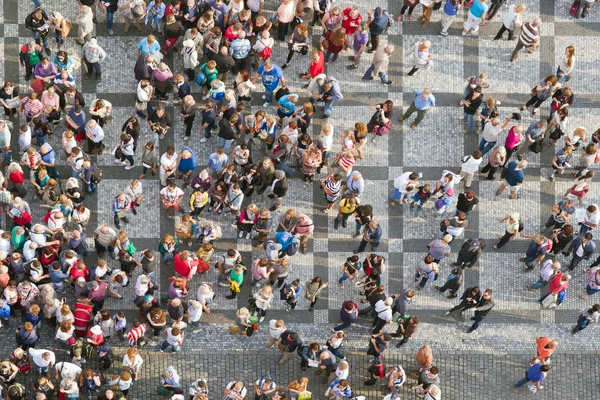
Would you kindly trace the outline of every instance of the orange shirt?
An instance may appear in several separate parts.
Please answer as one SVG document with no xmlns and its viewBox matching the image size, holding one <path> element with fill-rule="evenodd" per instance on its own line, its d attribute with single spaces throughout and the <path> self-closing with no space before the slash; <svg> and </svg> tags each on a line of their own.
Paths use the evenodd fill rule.
<svg viewBox="0 0 600 400">
<path fill-rule="evenodd" d="M 544 359 L 551 356 L 555 350 L 556 349 L 552 349 L 545 347 L 553 340 L 547 337 L 541 337 L 536 340 L 537 349 L 538 355 L 540 358 L 544 358 Z"/>
</svg>

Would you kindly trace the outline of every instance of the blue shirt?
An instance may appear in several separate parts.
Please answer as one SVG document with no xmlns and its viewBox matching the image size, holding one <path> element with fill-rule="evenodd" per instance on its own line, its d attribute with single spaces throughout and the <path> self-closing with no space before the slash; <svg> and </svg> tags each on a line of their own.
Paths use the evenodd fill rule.
<svg viewBox="0 0 600 400">
<path fill-rule="evenodd" d="M 477 18 L 481 18 L 482 15 L 489 9 L 489 5 L 480 3 L 480 0 L 475 0 L 469 11 L 471 14 Z"/>
<path fill-rule="evenodd" d="M 295 110 L 295 104 L 290 101 L 290 97 L 298 97 L 298 95 L 290 94 L 289 95 L 285 95 L 281 97 L 278 101 L 279 104 L 286 109 L 287 109 L 287 112 L 282 110 L 281 110 L 284 114 L 289 115 L 293 114 Z"/>
<path fill-rule="evenodd" d="M 422 98 L 422 94 L 423 90 L 417 90 L 415 94 L 415 101 L 414 99 L 415 107 L 419 110 L 425 110 L 431 107 L 435 106 L 435 97 L 431 93 L 425 100 Z"/>
<path fill-rule="evenodd" d="M 214 11 L 213 17 L 216 26 L 223 27 L 224 23 L 224 18 L 225 14 L 228 14 L 228 8 L 223 2 L 220 7 L 216 7 L 216 0 L 211 0 L 209 4 L 210 4 L 210 8 Z"/>
<path fill-rule="evenodd" d="M 547 253 L 547 243 L 542 243 L 544 244 L 540 245 L 533 240 L 532 240 L 528 247 L 526 251 L 526 255 L 531 258 L 535 258 L 539 257 L 539 256 Z"/>
<path fill-rule="evenodd" d="M 84 111 L 82 110 L 77 116 L 75 113 L 75 107 L 72 107 L 68 114 L 68 115 L 73 121 L 73 122 L 79 126 L 76 130 L 73 126 L 73 130 L 74 128 L 76 132 L 83 132 L 85 131 L 86 121 L 86 116 Z"/>
<path fill-rule="evenodd" d="M 444 6 L 444 12 L 449 16 L 456 16 L 456 15 L 458 11 L 458 4 L 456 5 L 453 4 L 453 0 L 446 0 L 446 2 Z"/>
<path fill-rule="evenodd" d="M 243 59 L 247 57 L 251 49 L 251 45 L 249 39 L 236 39 L 231 42 L 230 49 L 230 53 L 234 59 Z"/>
<path fill-rule="evenodd" d="M 507 183 L 511 186 L 517 186 L 517 185 L 522 183 L 524 179 L 524 172 L 521 170 L 516 170 L 517 164 L 517 162 L 513 161 L 508 164 L 508 175 L 506 179 Z"/>
<path fill-rule="evenodd" d="M 539 139 L 544 131 L 545 131 L 545 128 L 539 128 L 538 126 L 538 122 L 533 122 L 528 128 L 526 132 L 526 135 L 530 137 L 530 139 L 535 140 Z"/>
<path fill-rule="evenodd" d="M 258 68 L 257 73 L 262 76 L 262 83 L 266 90 L 270 92 L 274 92 L 278 85 L 280 80 L 283 76 L 283 72 L 279 66 L 273 64 L 273 68 L 269 71 L 264 70 L 264 63 Z"/>
<path fill-rule="evenodd" d="M 147 55 L 151 55 L 160 50 L 160 44 L 155 39 L 155 41 L 152 45 L 148 45 L 147 38 L 143 38 L 138 45 L 138 49 L 140 50 L 141 54 Z"/>
<path fill-rule="evenodd" d="M 538 382 L 542 383 L 545 378 L 545 374 L 541 371 L 541 368 L 543 364 L 539 363 L 537 363 L 530 367 L 530 368 L 527 372 L 527 376 L 530 381 L 534 383 Z"/>
<path fill-rule="evenodd" d="M 55 153 L 53 149 L 51 148 L 49 144 L 48 145 L 49 149 L 47 153 L 41 154 L 41 160 L 46 163 L 51 164 L 55 164 Z"/>
</svg>

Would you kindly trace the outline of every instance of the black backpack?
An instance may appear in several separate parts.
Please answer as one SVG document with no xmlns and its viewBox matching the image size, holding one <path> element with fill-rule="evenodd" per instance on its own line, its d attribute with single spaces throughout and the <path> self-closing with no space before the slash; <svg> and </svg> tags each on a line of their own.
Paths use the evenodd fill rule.
<svg viewBox="0 0 600 400">
<path fill-rule="evenodd" d="M 290 94 L 290 90 L 286 87 L 281 87 L 276 91 L 275 96 L 276 100 L 279 101 L 283 96 L 288 95 Z"/>
<path fill-rule="evenodd" d="M 96 163 L 92 163 L 92 165 L 94 169 L 94 171 L 92 175 L 92 179 L 93 183 L 97 183 L 96 184 L 102 181 L 103 177 L 103 173 L 102 169 L 98 168 L 97 164 Z"/>
</svg>

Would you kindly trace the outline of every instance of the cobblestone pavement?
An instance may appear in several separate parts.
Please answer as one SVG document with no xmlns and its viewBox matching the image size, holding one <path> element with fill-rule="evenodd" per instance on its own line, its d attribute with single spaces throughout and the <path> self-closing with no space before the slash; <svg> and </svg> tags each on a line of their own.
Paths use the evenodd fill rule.
<svg viewBox="0 0 600 400">
<path fill-rule="evenodd" d="M 461 12 L 446 38 L 438 36 L 441 11 L 435 11 L 430 26 L 422 30 L 417 22 L 395 23 L 381 41 L 397 45 L 390 67 L 391 86 L 360 80 L 373 55 L 365 54 L 359 69 L 348 72 L 346 54 L 327 67 L 328 74 L 339 79 L 345 98 L 334 106 L 332 122 L 336 134 L 370 118 L 369 106 L 389 98 L 395 102 L 396 116 L 410 104 L 415 88 L 431 87 L 438 103 L 415 131 L 395 120 L 392 133 L 365 147 L 365 156 L 356 167 L 368 181 L 361 203 L 373 205 L 385 238 L 377 252 L 388 259 L 389 267 L 382 279 L 391 294 L 413 285 L 413 270 L 430 240 L 437 236 L 440 217 L 428 208 L 417 214 L 401 207 L 390 207 L 386 200 L 395 177 L 406 171 L 421 171 L 425 182 L 433 184 L 446 168 L 457 172 L 460 158 L 476 149 L 479 137 L 464 134 L 458 120 L 463 114 L 458 104 L 464 78 L 486 71 L 492 86 L 486 93 L 502 101 L 501 118 L 505 118 L 527 100 L 530 89 L 543 77 L 553 73 L 566 45 L 574 44 L 578 49 L 574 79 L 569 83 L 577 98 L 569 118 L 568 129 L 583 125 L 590 134 L 600 126 L 598 110 L 600 83 L 598 36 L 600 31 L 600 9 L 594 6 L 586 19 L 577 21 L 568 16 L 568 0 L 525 0 L 527 21 L 540 16 L 543 22 L 540 52 L 522 56 L 513 65 L 507 61 L 515 42 L 493 41 L 507 7 L 503 7 L 494 21 L 481 28 L 479 36 L 459 36 L 466 13 Z M 591 398 L 597 389 L 596 325 L 575 336 L 568 334 L 580 308 L 597 301 L 593 296 L 587 302 L 580 298 L 585 286 L 582 268 L 575 272 L 568 299 L 559 310 L 541 310 L 536 300 L 541 293 L 525 291 L 525 285 L 538 279 L 534 274 L 522 274 L 519 261 L 529 241 L 520 239 L 511 242 L 500 252 L 487 249 L 479 264 L 467 271 L 465 286 L 477 285 L 495 290 L 496 307 L 475 334 L 464 334 L 471 313 L 459 319 L 444 316 L 444 311 L 455 304 L 428 287 L 418 294 L 412 311 L 423 321 L 418 332 L 400 353 L 394 348 L 386 359 L 388 366 L 397 363 L 410 367 L 416 350 L 424 343 L 432 344 L 441 373 L 444 399 L 524 398 L 530 394 L 512 389 L 512 383 L 521 377 L 534 350 L 535 336 L 551 336 L 560 342 L 553 369 L 539 398 Z M 224 328 L 233 321 L 234 310 L 244 305 L 252 289 L 247 283 L 236 301 L 226 300 L 224 290 L 218 292 L 211 316 L 203 316 L 205 326 L 199 335 L 188 334 L 182 355 L 156 354 L 156 343 L 144 350 L 145 368 L 142 379 L 129 394 L 132 399 L 158 398 L 154 391 L 161 370 L 173 363 L 183 376 L 186 385 L 197 376 L 208 376 L 214 398 L 219 398 L 223 386 L 233 378 L 255 379 L 267 371 L 283 386 L 301 372 L 296 364 L 273 368 L 274 354 L 259 352 L 265 339 L 264 329 L 252 338 L 231 337 Z M 292 276 L 306 280 L 318 274 L 331 283 L 311 314 L 303 297 L 292 314 L 284 311 L 279 301 L 266 318 L 282 318 L 307 341 L 325 342 L 331 327 L 338 322 L 339 308 L 344 300 L 360 298 L 352 284 L 341 290 L 335 284 L 345 259 L 357 245 L 350 229 L 333 230 L 334 213 L 325 216 L 320 212 L 324 204 L 318 184 L 303 183 L 296 177 L 292 179 L 283 209 L 290 207 L 313 216 L 316 230 L 307 254 L 294 256 Z M 512 211 L 520 211 L 527 233 L 536 233 L 549 215 L 550 209 L 570 185 L 570 177 L 562 176 L 553 182 L 548 180 L 553 149 L 545 149 L 540 155 L 530 155 L 521 200 L 515 201 L 493 196 L 499 182 L 474 180 L 473 188 L 480 198 L 480 206 L 470 215 L 466 237 L 481 237 L 492 243 L 503 231 L 497 220 Z M 81 70 L 74 74 L 88 104 L 99 96 L 113 103 L 113 121 L 105 130 L 108 149 L 117 144 L 120 126 L 133 112 L 135 47 L 141 38 L 135 30 L 123 34 L 122 16 L 116 14 L 115 36 L 109 36 L 101 13 L 95 33 L 101 46 L 107 51 L 102 83 L 82 79 Z M 33 6 L 29 0 L 6 0 L 0 7 L 0 77 L 17 83 L 22 93 L 30 92 L 18 63 L 18 49 L 32 36 L 23 23 Z M 149 176 L 143 182 L 146 201 L 126 228 L 138 250 L 157 247 L 160 236 L 174 232 L 174 221 L 163 218 L 158 199 L 159 181 Z M 85 203 L 93 212 L 91 227 L 105 222 L 111 226 L 110 200 L 141 172 L 139 166 L 129 172 L 113 165 L 109 153 L 95 158 L 105 175 L 97 196 L 88 196 Z M 171 144 L 180 151 L 184 144 L 194 149 L 201 166 L 217 145 L 216 137 L 201 145 L 197 117 L 191 141 L 185 143 L 178 110 L 169 100 L 163 103 L 174 118 L 174 130 L 160 144 L 160 154 Z M 247 262 L 262 254 L 246 240 L 237 240 L 229 217 L 204 216 L 217 221 L 223 229 L 223 239 L 217 243 L 217 253 L 235 246 Z M 430 39 L 435 67 L 407 78 L 415 41 Z M 308 65 L 307 57 L 296 57 L 285 73 L 289 87 L 306 98 L 297 75 Z M 370 323 L 351 328 L 345 348 L 365 352 Z M 364 356 L 353 355 L 349 358 L 352 369 L 351 384 L 360 394 L 367 363 Z M 125 310 L 130 321 L 135 317 L 132 286 L 123 300 L 109 299 L 105 306 L 112 311 Z M 74 22 L 76 1 L 45 0 L 42 5 L 48 13 L 57 9 Z M 402 2 L 378 0 L 374 2 L 397 16 Z M 52 348 L 54 333 L 44 328 L 40 347 Z M 287 50 L 278 43 L 273 58 L 278 65 L 283 64 Z M 40 221 L 46 211 L 29 197 L 35 221 Z M 585 204 L 600 203 L 600 192 L 593 184 Z M 4 355 L 12 347 L 13 335 L 9 331 L 0 345 Z M 342 0 L 339 5 L 357 5 L 366 18 L 367 2 Z M 158 268 L 163 288 L 172 271 L 162 264 Z M 80 56 L 81 49 L 74 41 L 75 26 L 66 48 Z M 261 109 L 260 88 L 252 100 L 252 111 Z M 450 260 L 441 263 L 440 279 L 447 278 Z M 140 144 L 151 138 L 149 128 L 143 123 Z M 182 61 L 169 62 L 174 73 L 183 73 Z M 520 124 L 524 127 L 536 119 L 525 112 Z M 268 198 L 254 195 L 252 201 L 269 206 Z M 214 282 L 217 274 L 212 270 L 201 279 Z M 271 15 L 276 1 L 267 0 L 265 10 Z M 55 149 L 59 149 L 59 133 L 49 140 Z M 315 28 L 311 35 L 316 45 L 322 30 Z M 192 84 L 194 97 L 200 102 L 199 88 Z M 323 120 L 316 119 L 313 126 L 316 135 Z M 539 111 L 544 117 L 549 113 L 546 103 Z M 196 278 L 189 292 L 194 293 L 200 279 Z M 324 391 L 311 380 L 315 394 Z M 17 148 L 17 130 L 15 126 L 12 143 Z M 461 239 L 452 244 L 453 251 L 458 251 Z M 61 176 L 69 176 L 70 170 L 63 166 Z M 368 400 L 382 397 L 369 392 Z M 93 265 L 94 255 L 85 260 Z"/>
</svg>

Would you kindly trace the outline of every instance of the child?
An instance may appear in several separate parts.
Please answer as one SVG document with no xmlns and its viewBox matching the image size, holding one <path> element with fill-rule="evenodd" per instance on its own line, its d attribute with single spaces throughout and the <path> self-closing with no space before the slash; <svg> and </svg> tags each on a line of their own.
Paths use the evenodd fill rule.
<svg viewBox="0 0 600 400">
<path fill-rule="evenodd" d="M 124 334 L 126 330 L 127 321 L 126 320 L 125 313 L 122 311 L 118 311 L 113 317 L 114 322 L 115 324 L 115 328 L 117 336 L 121 342 L 125 341 Z"/>
<path fill-rule="evenodd" d="M 45 394 L 48 399 L 54 398 L 54 391 L 55 387 L 51 380 L 43 376 L 38 379 L 37 384 L 34 383 L 33 387 L 36 393 L 41 393 Z"/>
<path fill-rule="evenodd" d="M 296 279 L 286 286 L 285 290 L 286 296 L 286 301 L 284 304 L 285 309 L 289 312 L 295 308 L 301 291 L 300 284 L 300 280 Z"/>
<path fill-rule="evenodd" d="M 99 374 L 90 369 L 86 369 L 83 375 L 82 380 L 83 385 L 82 386 L 84 394 L 88 394 L 87 395 L 90 400 L 94 394 L 98 394 L 100 390 L 100 386 L 102 385 L 101 379 Z"/>
<path fill-rule="evenodd" d="M 201 329 L 199 320 L 202 314 L 202 310 L 201 303 L 195 300 L 189 300 L 188 305 L 188 309 L 187 313 L 188 319 L 188 323 L 193 326 L 193 333 L 199 333 Z"/>
<path fill-rule="evenodd" d="M 35 304 L 33 304 L 26 313 L 26 321 L 31 323 L 35 328 L 39 328 L 40 323 L 41 319 L 40 314 L 39 316 L 40 309 L 39 305 Z"/>
<path fill-rule="evenodd" d="M 412 196 L 412 200 L 410 204 L 410 209 L 413 210 L 415 206 L 415 203 L 417 203 L 417 210 L 421 210 L 424 204 L 428 201 L 432 194 L 431 192 L 431 188 L 430 184 L 426 184 L 422 186 L 419 186 L 417 192 Z"/>
</svg>

